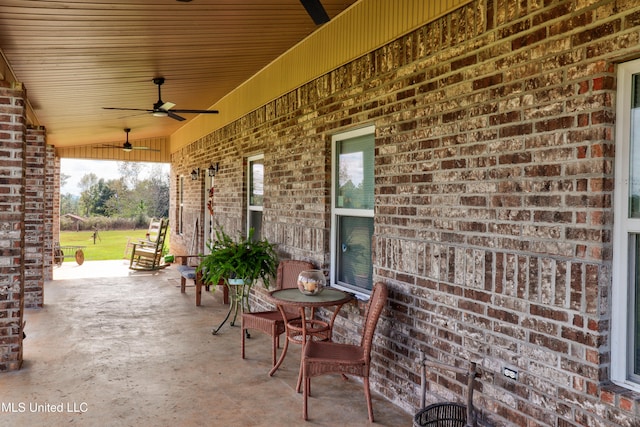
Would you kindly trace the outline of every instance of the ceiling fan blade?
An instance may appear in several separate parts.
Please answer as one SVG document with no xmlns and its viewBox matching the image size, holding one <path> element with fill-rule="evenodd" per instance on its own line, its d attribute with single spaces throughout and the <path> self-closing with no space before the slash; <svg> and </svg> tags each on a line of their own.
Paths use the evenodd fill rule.
<svg viewBox="0 0 640 427">
<path fill-rule="evenodd" d="M 115 148 L 122 149 L 122 146 L 112 145 L 104 144 L 100 146 L 95 146 L 92 148 L 97 149 L 106 149 Z"/>
<path fill-rule="evenodd" d="M 167 115 L 172 118 L 179 121 L 183 121 L 186 120 L 185 118 L 180 116 L 172 111 L 166 111 Z"/>
<path fill-rule="evenodd" d="M 153 112 L 153 110 L 136 108 L 128 108 L 110 107 L 102 107 L 103 109 L 112 110 L 131 111 L 138 111 Z"/>
<path fill-rule="evenodd" d="M 112 145 L 104 144 L 100 146 L 95 146 L 92 148 L 97 149 L 117 149 L 122 150 L 125 148 L 121 145 Z M 153 149 L 149 147 L 143 146 L 133 146 L 129 148 L 131 149 L 129 150 L 142 150 L 154 152 L 158 152 L 161 150 L 157 149 Z"/>
<path fill-rule="evenodd" d="M 153 149 L 149 147 L 143 146 L 132 146 L 131 148 L 134 150 L 142 150 L 155 152 L 159 152 L 161 150 L 157 149 Z"/>
<path fill-rule="evenodd" d="M 119 120 L 122 119 L 128 119 L 126 118 L 136 117 L 149 114 L 149 112 L 145 111 L 144 112 L 129 114 L 123 116 L 119 116 L 115 118 Z"/>
<path fill-rule="evenodd" d="M 181 109 L 173 109 L 172 112 L 179 113 L 183 113 L 204 114 L 217 114 L 220 112 L 217 110 L 201 110 Z"/>
<path fill-rule="evenodd" d="M 320 0 L 299 0 L 304 7 L 316 25 L 320 25 L 329 22 L 330 19 Z"/>
<path fill-rule="evenodd" d="M 158 108 L 161 110 L 168 110 L 174 107 L 177 104 L 175 104 L 171 102 L 165 102 Z"/>
</svg>

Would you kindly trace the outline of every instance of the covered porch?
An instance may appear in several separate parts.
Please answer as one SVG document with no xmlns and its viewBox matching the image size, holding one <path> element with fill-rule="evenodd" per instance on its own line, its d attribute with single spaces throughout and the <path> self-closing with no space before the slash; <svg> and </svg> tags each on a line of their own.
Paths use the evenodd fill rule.
<svg viewBox="0 0 640 427">
<path fill-rule="evenodd" d="M 414 373 L 421 354 L 459 367 L 475 361 L 481 374 L 473 403 L 479 411 L 479 427 L 638 427 L 640 418 L 640 103 L 640 4 L 627 0 L 404 0 L 321 0 L 333 10 L 330 22 L 316 28 L 298 0 L 263 2 L 209 1 L 115 2 L 77 1 L 90 7 L 62 8 L 59 2 L 5 0 L 0 8 L 6 42 L 0 46 L 7 60 L 0 76 L 2 162 L 0 244 L 4 247 L 0 279 L 0 373 L 0 391 L 14 403 L 84 403 L 86 412 L 72 416 L 121 420 L 121 425 L 201 423 L 242 425 L 301 425 L 301 398 L 291 391 L 297 369 L 293 353 L 275 379 L 265 375 L 270 359 L 263 336 L 250 343 L 248 362 L 239 359 L 239 331 L 229 330 L 214 338 L 209 331 L 226 310 L 214 299 L 195 309 L 192 294 L 181 296 L 166 272 L 115 277 L 51 282 L 53 249 L 57 239 L 61 158 L 94 158 L 171 163 L 171 253 L 201 252 L 215 223 L 232 232 L 259 227 L 262 236 L 277 244 L 281 257 L 308 261 L 328 272 L 332 283 L 360 291 L 365 301 L 370 283 L 385 282 L 391 295 L 372 349 L 376 420 L 382 425 L 407 425 L 419 402 L 420 378 Z M 312 423 L 351 425 L 367 422 L 360 384 L 317 380 L 311 408 Z M 464 399 L 463 384 L 457 376 L 435 375 L 427 380 L 429 402 Z M 354 310 L 335 335 L 341 341 L 354 341 L 363 315 Z M 165 103 L 204 112 L 181 121 L 166 117 Z M 46 425 L 69 424 L 69 414 L 39 413 Z M 232 68 L 251 56 L 265 60 L 237 75 Z M 134 129 L 136 151 L 129 151 L 121 141 L 124 129 Z M 265 36 L 265 12 L 283 19 Z M 167 77 L 164 99 L 155 96 L 154 79 Z M 287 34 L 299 34 L 274 53 L 272 42 Z M 236 28 L 236 45 L 219 35 L 220 28 Z M 403 410 L 388 415 L 380 394 Z M 120 109 L 146 112 L 135 120 L 120 116 Z M 32 414 L 17 412 L 16 424 L 30 425 Z M 166 38 L 180 55 L 165 47 L 158 35 Z M 24 307 L 42 307 L 41 312 L 24 313 Z M 43 113 L 32 119 L 31 103 Z M 196 15 L 210 33 L 193 24 Z M 23 347 L 22 318 L 28 321 Z"/>
<path fill-rule="evenodd" d="M 268 376 L 271 361 L 269 337 L 256 332 L 247 343 L 247 359 L 240 358 L 240 327 L 225 325 L 216 337 L 211 334 L 211 327 L 223 319 L 228 307 L 221 303 L 222 293 L 204 293 L 201 307 L 194 307 L 194 287 L 188 288 L 186 294 L 180 294 L 178 272 L 173 266 L 156 272 L 132 272 L 125 260 L 110 261 L 89 261 L 80 266 L 69 262 L 54 270 L 54 279 L 47 284 L 47 302 L 42 309 L 26 311 L 26 340 L 23 369 L 3 375 L 0 392 L 6 410 L 13 411 L 11 418 L 14 425 L 45 426 L 80 425 L 269 426 L 302 425 L 302 395 L 295 392 L 300 349 L 293 346 L 280 370 L 272 377 Z M 314 378 L 310 406 L 310 423 L 319 426 L 369 426 L 366 403 L 359 379 L 342 380 L 338 375 Z M 412 416 L 379 394 L 373 393 L 373 402 L 377 426 L 411 425 Z"/>
</svg>

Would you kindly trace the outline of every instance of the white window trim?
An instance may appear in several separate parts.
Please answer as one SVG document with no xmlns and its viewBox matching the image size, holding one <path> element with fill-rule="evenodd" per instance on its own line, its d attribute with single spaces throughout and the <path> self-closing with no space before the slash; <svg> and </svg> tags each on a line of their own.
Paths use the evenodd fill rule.
<svg viewBox="0 0 640 427">
<path fill-rule="evenodd" d="M 640 219 L 628 219 L 629 185 L 630 133 L 632 82 L 632 75 L 640 72 L 640 60 L 636 60 L 619 65 L 617 77 L 616 125 L 615 158 L 614 222 L 612 274 L 611 348 L 611 380 L 616 384 L 635 391 L 640 391 L 640 384 L 629 379 L 630 363 L 629 347 L 632 343 L 630 338 L 632 309 L 633 302 L 629 298 L 631 286 L 629 274 L 630 266 L 629 233 L 640 233 Z"/>
<path fill-rule="evenodd" d="M 337 174 L 336 148 L 337 142 L 365 135 L 375 134 L 375 126 L 371 125 L 338 134 L 332 136 L 331 157 L 332 155 L 331 166 L 331 205 L 330 254 L 330 284 L 334 287 L 355 294 L 356 298 L 363 300 L 368 300 L 370 296 L 370 292 L 359 291 L 350 287 L 345 287 L 338 284 L 336 278 L 337 274 L 336 269 L 337 251 L 336 247 L 337 231 L 337 216 L 345 214 L 356 214 L 363 217 L 374 217 L 374 210 L 364 210 L 336 208 L 335 204 L 337 188 L 334 181 Z"/>
<path fill-rule="evenodd" d="M 252 175 L 251 170 L 252 162 L 259 160 L 264 160 L 264 154 L 260 154 L 247 157 L 247 178 L 246 203 L 247 207 L 246 224 L 246 232 L 248 236 L 250 228 L 251 214 L 250 216 L 251 211 L 258 211 L 263 212 L 263 206 L 255 206 L 251 205 L 251 181 Z M 264 201 L 264 194 L 263 199 Z M 264 185 L 264 179 L 263 182 Z"/>
</svg>

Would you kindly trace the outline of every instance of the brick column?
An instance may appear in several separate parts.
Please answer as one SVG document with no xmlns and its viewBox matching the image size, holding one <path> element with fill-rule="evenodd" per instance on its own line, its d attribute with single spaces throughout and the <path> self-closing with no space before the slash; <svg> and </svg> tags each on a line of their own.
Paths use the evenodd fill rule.
<svg viewBox="0 0 640 427">
<path fill-rule="evenodd" d="M 54 242 L 59 241 L 59 193 L 60 188 L 59 183 L 59 159 L 56 158 L 54 146 L 46 145 L 46 155 L 44 177 L 45 175 L 44 202 L 44 270 L 43 274 L 45 282 L 53 279 L 53 252 Z M 55 236 L 54 228 L 58 232 Z"/>
<path fill-rule="evenodd" d="M 44 300 L 45 248 L 51 244 L 45 237 L 45 218 L 50 216 L 51 212 L 47 211 L 46 194 L 45 188 L 47 177 L 45 172 L 47 164 L 47 152 L 44 128 L 40 127 L 33 128 L 29 127 L 26 131 L 26 177 L 25 200 L 25 259 L 24 263 L 25 273 L 24 305 L 28 308 L 42 308 Z"/>
<path fill-rule="evenodd" d="M 51 201 L 52 205 L 52 232 L 51 241 L 52 247 L 55 243 L 60 241 L 60 191 L 61 187 L 60 174 L 60 158 L 56 156 L 54 147 L 50 146 L 49 147 L 53 152 L 54 157 L 52 161 L 53 180 L 52 199 Z M 51 254 L 51 258 L 53 259 L 53 254 Z"/>
<path fill-rule="evenodd" d="M 0 371 L 15 370 L 20 369 L 23 358 L 22 325 L 24 313 L 24 234 L 25 206 L 25 114 L 24 103 L 26 96 L 21 84 L 0 81 L 0 243 L 0 327 Z"/>
</svg>

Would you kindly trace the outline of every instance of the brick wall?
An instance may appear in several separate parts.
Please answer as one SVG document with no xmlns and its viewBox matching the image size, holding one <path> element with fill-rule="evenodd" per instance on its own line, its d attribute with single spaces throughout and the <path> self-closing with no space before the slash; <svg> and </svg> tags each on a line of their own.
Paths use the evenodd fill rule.
<svg viewBox="0 0 640 427">
<path fill-rule="evenodd" d="M 2 255 L 0 259 L 0 371 L 15 370 L 22 366 L 22 324 L 24 312 L 24 252 L 25 188 L 26 132 L 24 120 L 24 105 L 25 93 L 19 84 L 12 85 L 0 80 L 0 150 L 2 151 L 0 173 L 0 248 Z"/>
<path fill-rule="evenodd" d="M 477 0 L 268 104 L 174 154 L 173 174 L 188 174 L 193 166 L 207 167 L 211 158 L 221 164 L 216 180 L 215 218 L 226 226 L 242 227 L 244 215 L 244 159 L 263 151 L 265 164 L 264 236 L 278 244 L 283 256 L 310 260 L 325 268 L 329 262 L 330 190 L 330 135 L 370 123 L 376 125 L 374 274 L 391 286 L 390 303 L 378 326 L 372 376 L 375 389 L 411 412 L 417 410 L 419 391 L 416 362 L 420 348 L 433 357 L 456 364 L 477 359 L 482 373 L 476 399 L 483 425 L 512 426 L 637 426 L 640 421 L 639 395 L 609 384 L 609 342 L 614 136 L 615 62 L 640 55 L 640 8 L 635 1 L 519 1 Z M 434 376 L 429 382 L 429 401 L 459 398 L 464 386 L 455 379 Z M 354 339 L 358 309 L 344 310 L 336 326 L 337 339 Z M 188 192 L 190 216 L 203 213 L 203 192 Z M 518 382 L 502 376 L 504 366 L 519 371 Z"/>
</svg>

